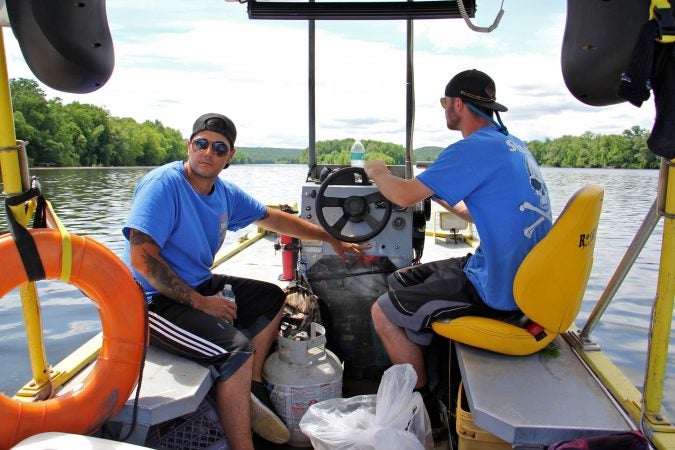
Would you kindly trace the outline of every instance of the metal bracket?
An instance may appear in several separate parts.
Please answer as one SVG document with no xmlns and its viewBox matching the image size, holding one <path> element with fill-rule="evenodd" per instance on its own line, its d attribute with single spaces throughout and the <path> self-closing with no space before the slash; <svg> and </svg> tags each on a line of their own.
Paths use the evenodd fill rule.
<svg viewBox="0 0 675 450">
<path fill-rule="evenodd" d="M 657 211 L 659 215 L 666 218 L 671 220 L 675 219 L 675 213 L 669 213 L 665 211 L 665 209 L 658 209 Z M 671 160 L 664 158 L 662 158 L 663 164 L 668 167 L 668 170 L 675 168 L 675 159 Z M 664 207 L 665 208 L 665 204 Z"/>
<path fill-rule="evenodd" d="M 575 350 L 587 352 L 596 351 L 601 351 L 601 348 L 599 344 L 587 338 L 582 338 L 581 335 L 580 330 L 570 330 L 562 335 L 567 341 Z"/>
</svg>

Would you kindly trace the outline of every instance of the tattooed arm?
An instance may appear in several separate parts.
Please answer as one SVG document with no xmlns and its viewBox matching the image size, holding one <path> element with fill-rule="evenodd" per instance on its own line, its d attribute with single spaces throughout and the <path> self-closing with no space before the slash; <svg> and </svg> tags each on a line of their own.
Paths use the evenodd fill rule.
<svg viewBox="0 0 675 450">
<path fill-rule="evenodd" d="M 236 304 L 226 301 L 218 294 L 211 296 L 204 296 L 195 291 L 177 275 L 160 254 L 160 246 L 148 235 L 131 227 L 129 236 L 130 246 L 130 258 L 132 267 L 138 272 L 158 291 L 163 295 L 172 299 L 177 302 L 205 312 L 211 315 L 231 321 L 236 317 Z"/>
<path fill-rule="evenodd" d="M 263 217 L 257 220 L 256 224 L 274 232 L 285 234 L 302 239 L 322 241 L 329 243 L 338 256 L 344 257 L 348 254 L 359 256 L 362 255 L 362 249 L 370 248 L 370 244 L 359 244 L 343 242 L 334 238 L 321 227 L 304 220 L 294 215 L 274 209 L 268 207 L 266 212 Z"/>
</svg>

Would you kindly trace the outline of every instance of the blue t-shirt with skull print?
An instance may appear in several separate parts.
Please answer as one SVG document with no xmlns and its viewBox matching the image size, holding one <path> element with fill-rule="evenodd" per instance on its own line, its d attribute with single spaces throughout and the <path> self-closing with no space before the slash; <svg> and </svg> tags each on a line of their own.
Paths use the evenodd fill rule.
<svg viewBox="0 0 675 450">
<path fill-rule="evenodd" d="M 480 238 L 480 245 L 466 266 L 464 272 L 486 304 L 495 309 L 507 311 L 517 309 L 512 291 L 515 274 L 520 264 L 529 251 L 547 234 L 552 225 L 551 207 L 547 189 L 536 161 L 522 141 L 511 135 L 504 135 L 492 127 L 486 126 L 446 148 L 432 164 L 416 178 L 433 191 L 435 195 L 453 206 L 463 200 L 471 214 Z"/>
</svg>

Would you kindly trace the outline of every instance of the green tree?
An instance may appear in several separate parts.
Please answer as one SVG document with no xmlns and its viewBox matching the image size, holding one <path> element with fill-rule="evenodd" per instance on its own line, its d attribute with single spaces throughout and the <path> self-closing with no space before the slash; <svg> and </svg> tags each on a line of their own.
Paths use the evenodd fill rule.
<svg viewBox="0 0 675 450">
<path fill-rule="evenodd" d="M 74 102 L 64 106 L 59 98 L 48 100 L 36 81 L 25 79 L 14 79 L 10 81 L 15 127 L 18 139 L 29 141 L 27 149 L 29 161 L 39 164 L 52 164 L 61 166 L 122 165 L 156 165 L 185 158 L 185 143 L 179 131 L 166 127 L 159 121 L 138 123 L 132 119 L 119 119 L 110 116 L 109 112 L 95 105 Z"/>
<path fill-rule="evenodd" d="M 649 168 L 658 168 L 660 164 L 660 159 L 649 151 L 647 145 L 648 131 L 635 126 L 619 135 L 602 135 L 586 132 L 580 136 L 564 136 L 554 139 L 546 139 L 542 141 L 531 141 L 527 144 L 536 160 L 543 166 L 556 167 L 584 167 Z"/>
<path fill-rule="evenodd" d="M 78 135 L 74 137 L 78 145 L 78 151 L 80 155 L 80 159 L 79 164 L 85 166 L 95 166 L 100 165 L 107 166 L 111 165 L 112 153 L 110 126 L 110 115 L 107 111 L 97 106 L 89 104 L 82 104 L 78 102 L 73 102 L 63 107 L 70 120 L 75 124 Z"/>
<path fill-rule="evenodd" d="M 141 137 L 143 152 L 141 163 L 143 165 L 154 166 L 163 164 L 167 158 L 167 153 L 166 149 L 162 147 L 162 137 L 152 122 L 146 121 L 141 124 Z"/>
<path fill-rule="evenodd" d="M 57 154 L 52 146 L 54 142 L 51 130 L 53 121 L 50 117 L 50 103 L 46 100 L 44 91 L 40 89 L 36 81 L 27 79 L 10 80 L 10 87 L 15 119 L 15 127 L 17 139 L 28 141 L 27 152 L 29 159 L 33 161 L 57 164 Z"/>
<path fill-rule="evenodd" d="M 143 148 L 141 136 L 142 134 L 141 128 L 137 122 L 130 118 L 111 118 L 111 147 L 110 151 L 111 155 L 111 165 L 116 166 L 129 166 L 140 165 L 143 158 Z"/>
</svg>

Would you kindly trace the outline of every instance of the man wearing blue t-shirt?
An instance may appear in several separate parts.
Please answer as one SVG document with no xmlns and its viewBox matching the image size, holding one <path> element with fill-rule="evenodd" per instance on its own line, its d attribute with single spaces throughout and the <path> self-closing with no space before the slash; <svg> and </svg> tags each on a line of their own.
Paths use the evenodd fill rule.
<svg viewBox="0 0 675 450">
<path fill-rule="evenodd" d="M 149 324 L 152 344 L 171 352 L 211 366 L 215 377 L 218 412 L 230 449 L 253 450 L 251 429 L 270 442 L 283 443 L 290 439 L 290 432 L 275 413 L 262 380 L 263 363 L 277 335 L 285 296 L 280 287 L 266 282 L 210 273 L 215 255 L 223 243 L 227 230 L 237 230 L 254 223 L 267 229 L 302 239 L 327 241 L 340 257 L 348 253 L 359 255 L 361 246 L 338 241 L 319 227 L 290 214 L 269 208 L 232 183 L 219 177 L 220 172 L 229 166 L 235 154 L 236 127 L 230 119 L 220 114 L 209 113 L 197 118 L 187 147 L 188 159 L 168 164 L 151 171 L 140 181 L 133 196 L 130 214 L 123 230 L 127 240 L 124 257 L 138 280 L 143 284 L 149 299 Z M 228 302 L 221 293 L 226 284 L 230 284 L 237 300 Z"/>
<path fill-rule="evenodd" d="M 511 291 L 515 274 L 524 257 L 550 231 L 552 220 L 548 192 L 537 163 L 523 142 L 508 132 L 499 115 L 506 107 L 496 102 L 496 89 L 493 80 L 486 74 L 475 69 L 461 72 L 451 79 L 441 100 L 448 129 L 462 132 L 463 139 L 447 147 L 427 169 L 414 179 L 406 180 L 393 175 L 382 161 L 368 161 L 365 165 L 366 173 L 386 198 L 398 205 L 409 206 L 430 197 L 460 217 L 475 224 L 482 242 L 473 255 L 428 263 L 398 270 L 389 277 L 389 291 L 378 298 L 371 310 L 375 329 L 382 340 L 392 363 L 411 363 L 418 374 L 416 389 L 423 395 L 433 425 L 438 425 L 437 403 L 429 392 L 423 353 L 434 335 L 430 327 L 432 321 L 470 315 L 504 318 L 519 312 Z"/>
</svg>

